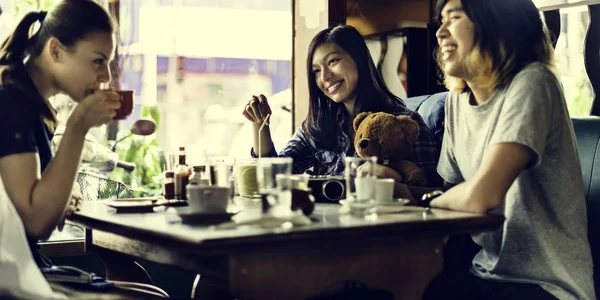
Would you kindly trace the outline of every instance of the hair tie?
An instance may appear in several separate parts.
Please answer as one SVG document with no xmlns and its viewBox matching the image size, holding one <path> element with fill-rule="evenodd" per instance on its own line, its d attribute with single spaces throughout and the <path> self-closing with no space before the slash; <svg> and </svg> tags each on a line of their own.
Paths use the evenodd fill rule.
<svg viewBox="0 0 600 300">
<path fill-rule="evenodd" d="M 45 11 L 39 11 L 38 14 L 38 20 L 40 23 L 43 22 L 47 14 L 47 12 Z"/>
</svg>

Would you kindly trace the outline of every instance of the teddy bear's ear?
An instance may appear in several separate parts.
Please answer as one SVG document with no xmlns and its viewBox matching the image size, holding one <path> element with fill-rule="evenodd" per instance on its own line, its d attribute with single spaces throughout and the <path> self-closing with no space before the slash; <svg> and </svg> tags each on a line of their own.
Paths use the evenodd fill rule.
<svg viewBox="0 0 600 300">
<path fill-rule="evenodd" d="M 354 131 L 358 131 L 357 130 L 360 124 L 371 112 L 360 112 L 355 118 L 353 122 L 353 125 Z"/>
<path fill-rule="evenodd" d="M 418 123 L 411 118 L 407 116 L 402 115 L 396 117 L 404 130 L 407 136 L 411 140 L 416 140 L 419 134 L 419 127 Z"/>
</svg>

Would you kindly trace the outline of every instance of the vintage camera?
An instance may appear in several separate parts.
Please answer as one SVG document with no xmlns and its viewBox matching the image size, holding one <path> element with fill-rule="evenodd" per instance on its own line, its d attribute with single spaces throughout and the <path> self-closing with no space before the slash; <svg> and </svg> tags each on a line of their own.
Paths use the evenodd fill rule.
<svg viewBox="0 0 600 300">
<path fill-rule="evenodd" d="M 346 185 L 345 180 L 343 176 L 327 176 L 323 175 L 321 176 L 311 176 L 309 179 L 308 186 L 311 190 L 316 202 L 319 203 L 336 203 L 340 200 L 345 198 L 345 194 Z"/>
</svg>

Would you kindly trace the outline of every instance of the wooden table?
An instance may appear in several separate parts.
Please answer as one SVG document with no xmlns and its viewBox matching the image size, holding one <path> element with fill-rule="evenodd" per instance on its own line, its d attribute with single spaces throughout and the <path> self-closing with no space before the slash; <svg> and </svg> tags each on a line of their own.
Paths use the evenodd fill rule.
<svg viewBox="0 0 600 300">
<path fill-rule="evenodd" d="M 167 222 L 166 213 L 124 214 L 118 213 L 99 202 L 88 202 L 72 217 L 73 221 L 88 228 L 87 247 L 108 250 L 164 264 L 175 266 L 207 276 L 223 277 L 230 294 L 242 299 L 302 299 L 321 294 L 329 287 L 345 280 L 352 280 L 367 284 L 369 288 L 384 289 L 395 294 L 397 299 L 419 299 L 428 282 L 441 271 L 443 262 L 443 247 L 447 236 L 451 234 L 482 232 L 496 229 L 504 220 L 501 216 L 481 215 L 434 209 L 428 211 L 415 207 L 407 207 L 406 212 L 379 215 L 375 218 L 360 218 L 339 214 L 339 206 L 331 204 L 318 204 L 312 216 L 314 223 L 301 227 L 266 229 L 255 227 L 244 227 L 228 230 L 217 229 L 213 226 L 201 226 Z M 250 214 L 258 212 L 246 211 L 239 214 Z"/>
</svg>

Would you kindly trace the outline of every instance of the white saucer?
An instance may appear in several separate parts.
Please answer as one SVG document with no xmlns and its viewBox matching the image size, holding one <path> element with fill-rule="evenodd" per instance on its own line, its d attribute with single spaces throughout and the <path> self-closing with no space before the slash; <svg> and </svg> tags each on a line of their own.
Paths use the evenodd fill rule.
<svg viewBox="0 0 600 300">
<path fill-rule="evenodd" d="M 376 205 L 379 206 L 404 206 L 411 202 L 409 201 L 411 200 L 404 198 L 395 198 L 388 201 L 376 201 Z"/>
<path fill-rule="evenodd" d="M 342 205 L 350 205 L 355 206 L 353 205 L 366 206 L 374 205 L 377 206 L 404 206 L 410 202 L 410 200 L 409 199 L 401 198 L 396 198 L 389 201 L 381 202 L 374 201 L 356 203 L 352 203 L 347 200 L 348 199 L 341 200 L 338 202 Z"/>
</svg>

